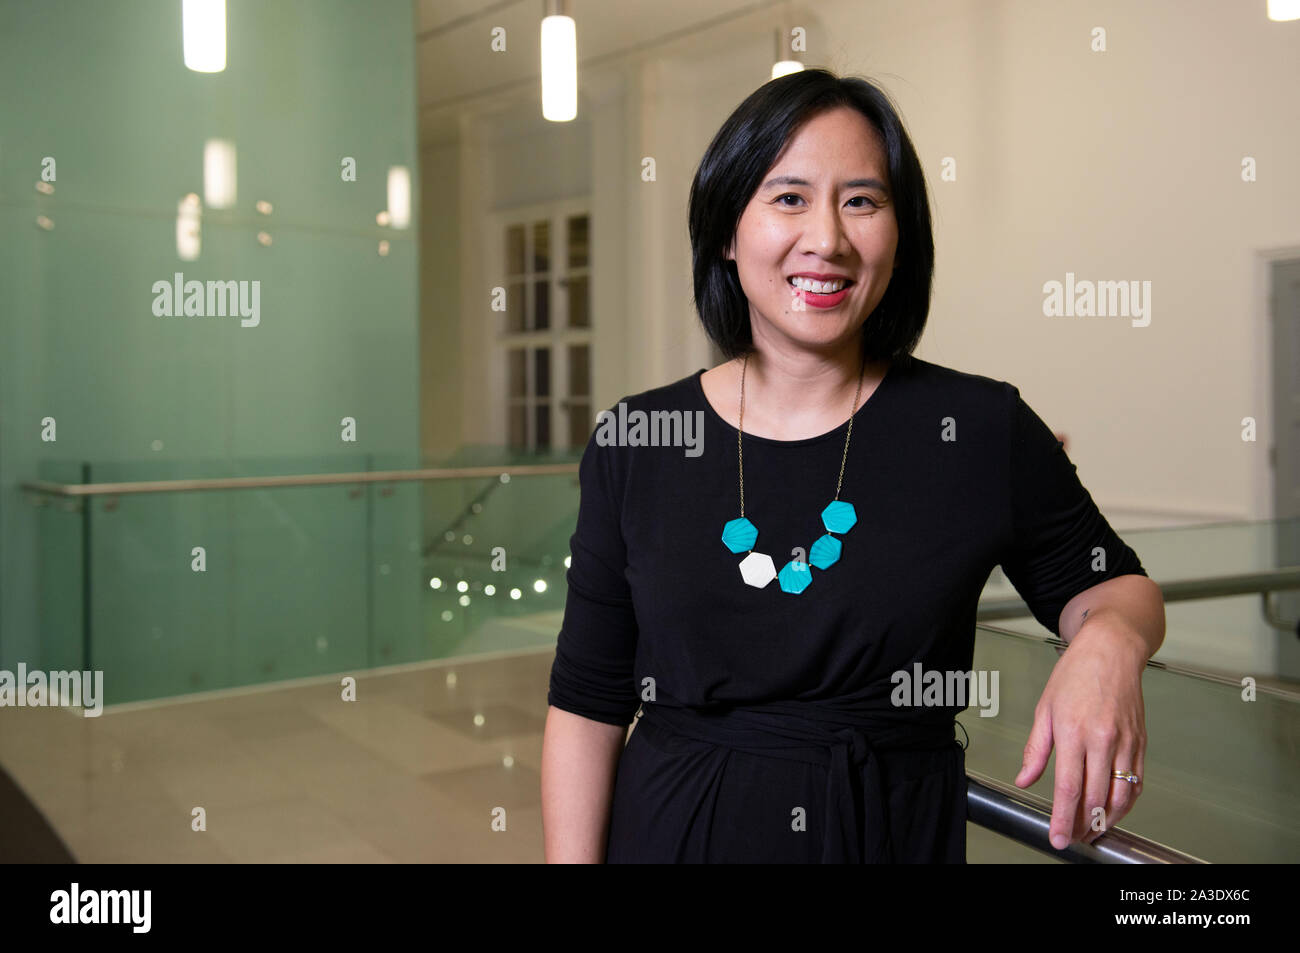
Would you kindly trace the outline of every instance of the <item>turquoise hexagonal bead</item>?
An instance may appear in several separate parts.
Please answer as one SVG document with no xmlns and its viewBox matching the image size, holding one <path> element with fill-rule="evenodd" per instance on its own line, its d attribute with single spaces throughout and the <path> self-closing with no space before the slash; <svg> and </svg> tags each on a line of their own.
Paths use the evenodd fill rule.
<svg viewBox="0 0 1300 953">
<path fill-rule="evenodd" d="M 842 543 L 834 537 L 828 534 L 818 538 L 811 547 L 809 555 L 809 563 L 819 569 L 824 570 L 839 560 L 842 550 Z"/>
<path fill-rule="evenodd" d="M 807 563 L 791 559 L 778 573 L 778 581 L 782 590 L 789 593 L 800 593 L 806 589 L 811 581 L 811 573 Z"/>
<path fill-rule="evenodd" d="M 747 518 L 737 518 L 725 523 L 722 540 L 732 553 L 741 553 L 752 549 L 758 534 L 756 527 Z"/>
<path fill-rule="evenodd" d="M 852 504 L 845 501 L 837 500 L 828 505 L 822 512 L 823 523 L 829 532 L 844 533 L 851 529 L 855 524 L 857 520 L 855 509 Z"/>
</svg>

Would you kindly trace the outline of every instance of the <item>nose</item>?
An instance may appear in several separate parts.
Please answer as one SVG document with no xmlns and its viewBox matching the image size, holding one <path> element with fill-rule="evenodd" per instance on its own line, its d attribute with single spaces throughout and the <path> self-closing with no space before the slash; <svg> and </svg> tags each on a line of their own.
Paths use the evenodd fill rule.
<svg viewBox="0 0 1300 953">
<path fill-rule="evenodd" d="M 820 202 L 804 220 L 807 224 L 803 234 L 801 251 L 829 258 L 837 256 L 848 251 L 849 242 L 833 200 Z"/>
</svg>

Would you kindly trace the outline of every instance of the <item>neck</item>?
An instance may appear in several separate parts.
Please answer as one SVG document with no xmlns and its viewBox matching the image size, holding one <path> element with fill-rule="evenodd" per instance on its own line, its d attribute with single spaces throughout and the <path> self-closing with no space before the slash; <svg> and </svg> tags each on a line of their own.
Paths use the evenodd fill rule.
<svg viewBox="0 0 1300 953">
<path fill-rule="evenodd" d="M 746 412 L 766 421 L 779 417 L 796 426 L 804 422 L 817 426 L 828 418 L 846 419 L 874 389 L 890 367 L 888 361 L 879 361 L 863 366 L 860 348 L 855 344 L 853 348 L 826 355 L 804 353 L 789 355 L 759 349 L 749 354 L 747 365 L 744 357 L 736 358 L 736 376 L 743 379 Z M 857 405 L 851 408 L 856 393 L 858 397 Z"/>
</svg>

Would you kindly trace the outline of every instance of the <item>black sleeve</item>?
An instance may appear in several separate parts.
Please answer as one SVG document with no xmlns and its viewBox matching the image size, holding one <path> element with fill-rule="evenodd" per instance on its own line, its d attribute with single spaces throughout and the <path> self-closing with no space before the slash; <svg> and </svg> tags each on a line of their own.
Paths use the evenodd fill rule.
<svg viewBox="0 0 1300 953">
<path fill-rule="evenodd" d="M 579 465 L 580 500 L 576 531 L 570 538 L 570 564 L 566 574 L 567 594 L 565 611 L 550 676 L 548 704 L 599 722 L 624 726 L 631 723 L 640 704 L 633 673 L 638 632 L 630 589 L 625 574 L 627 559 L 620 521 L 620 507 L 611 474 L 611 455 L 620 451 L 618 447 L 598 445 L 593 431 Z"/>
<path fill-rule="evenodd" d="M 1059 617 L 1065 605 L 1079 593 L 1109 579 L 1126 574 L 1147 575 L 1136 553 L 1114 532 L 1077 476 L 1077 469 L 1052 431 L 1022 399 L 1017 388 L 1007 383 L 1012 406 L 1010 476 L 1012 539 L 1001 563 L 1005 573 L 1036 619 L 1059 638 Z"/>
</svg>

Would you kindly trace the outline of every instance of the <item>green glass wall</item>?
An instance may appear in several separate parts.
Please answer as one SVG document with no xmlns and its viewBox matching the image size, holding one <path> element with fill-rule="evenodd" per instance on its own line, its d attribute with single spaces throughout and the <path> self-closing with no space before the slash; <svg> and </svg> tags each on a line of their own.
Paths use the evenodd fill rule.
<svg viewBox="0 0 1300 953">
<path fill-rule="evenodd" d="M 414 41 L 410 0 L 227 0 L 227 69 L 214 75 L 191 72 L 182 63 L 181 0 L 105 4 L 50 0 L 0 3 L 0 426 L 0 667 L 79 665 L 86 619 L 90 619 L 95 666 L 113 667 L 111 701 L 145 695 L 161 685 L 197 688 L 344 669 L 373 657 L 366 624 L 366 504 L 340 487 L 277 492 L 171 494 L 96 501 L 89 517 L 66 500 L 35 506 L 18 487 L 24 480 L 107 481 L 363 470 L 383 454 L 413 457 L 418 446 L 417 222 L 402 230 L 379 226 L 389 166 L 409 168 L 418 209 Z M 187 279 L 260 282 L 260 324 L 243 328 L 238 317 L 157 317 L 152 286 L 180 271 Z M 237 151 L 237 199 L 232 209 L 203 209 L 200 258 L 181 262 L 176 244 L 178 202 L 188 193 L 204 194 L 203 143 L 212 138 L 231 140 Z M 386 580 L 404 580 L 383 593 L 383 620 L 418 631 L 420 554 L 404 545 L 385 554 Z M 418 540 L 421 514 L 416 490 L 386 498 L 382 519 Z M 53 193 L 37 191 L 46 157 L 54 159 Z M 207 573 L 191 571 L 193 547 L 206 549 Z M 356 442 L 341 440 L 343 417 L 356 419 Z M 44 418 L 56 421 L 56 442 L 40 439 Z M 356 182 L 340 175 L 345 156 L 356 162 Z"/>
</svg>

